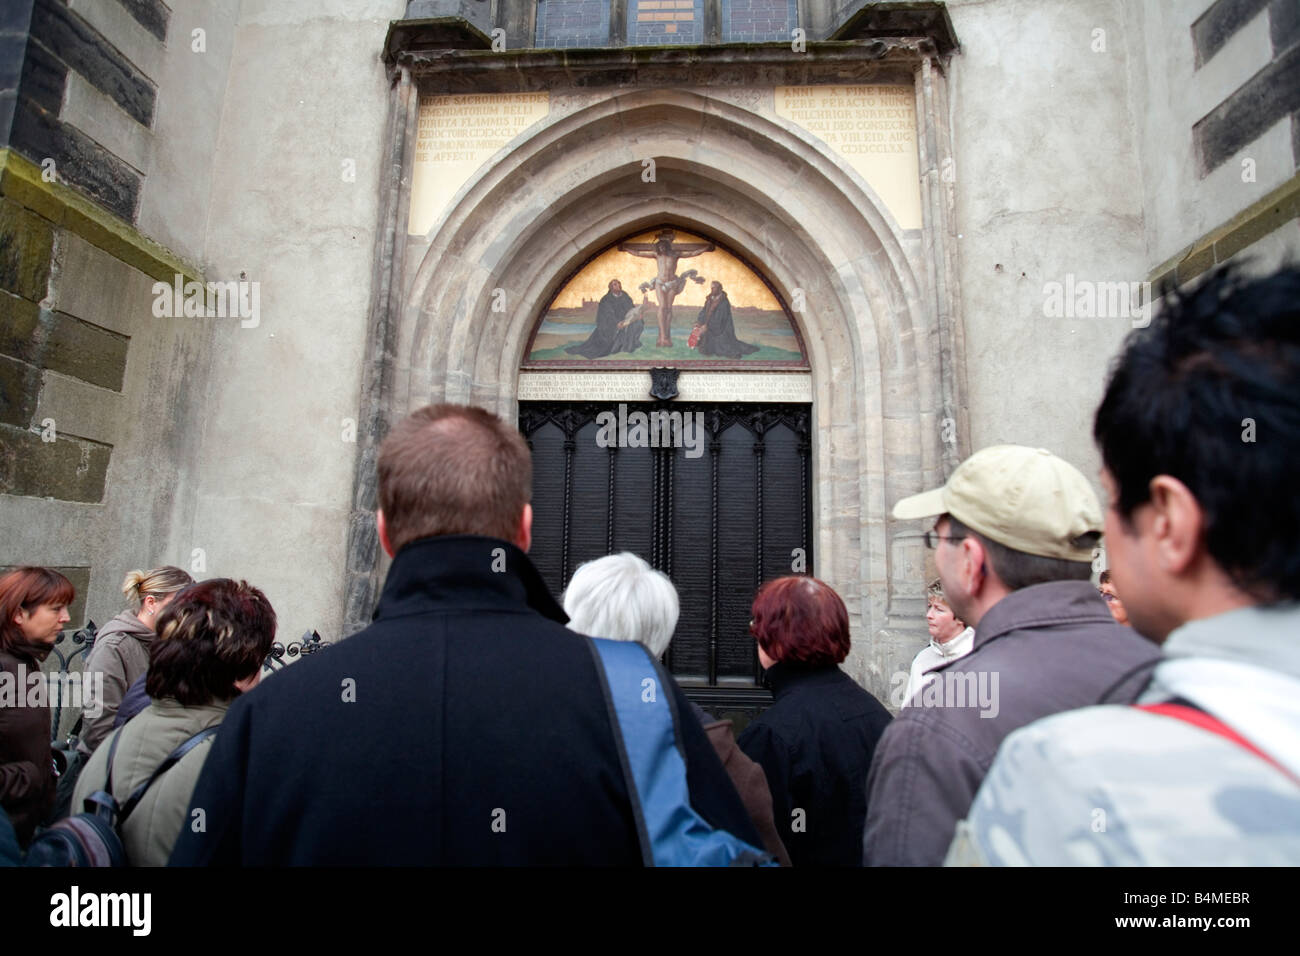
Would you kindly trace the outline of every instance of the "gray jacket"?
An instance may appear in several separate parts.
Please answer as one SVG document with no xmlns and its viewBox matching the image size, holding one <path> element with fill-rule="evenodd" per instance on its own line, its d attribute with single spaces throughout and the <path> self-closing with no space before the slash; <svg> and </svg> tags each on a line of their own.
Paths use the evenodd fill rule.
<svg viewBox="0 0 1300 956">
<path fill-rule="evenodd" d="M 127 689 L 134 681 L 147 672 L 150 660 L 150 646 L 155 636 L 153 630 L 142 622 L 134 612 L 127 610 L 116 616 L 100 630 L 85 664 L 85 673 L 88 678 L 98 672 L 102 674 L 102 698 L 98 713 L 92 717 L 87 714 L 77 750 L 88 757 L 113 730 L 116 713 Z"/>
<path fill-rule="evenodd" d="M 1130 628 L 1116 624 L 1095 588 L 1086 581 L 1058 581 L 1014 591 L 988 611 L 977 625 L 972 653 L 930 672 L 938 676 L 887 728 L 877 747 L 868 779 L 868 813 L 864 835 L 864 862 L 869 865 L 942 865 L 958 821 L 964 818 L 1005 736 L 1040 717 L 1096 703 L 1121 683 L 1146 681 L 1159 649 Z"/>
<path fill-rule="evenodd" d="M 118 731 L 121 737 L 114 759 L 113 795 L 121 803 L 156 770 L 173 750 L 199 731 L 220 725 L 230 704 L 227 700 L 199 706 L 184 706 L 171 697 L 156 701 Z M 197 780 L 216 736 L 201 742 L 154 782 L 120 830 L 130 866 L 164 866 L 183 827 L 189 820 L 188 809 Z M 72 804 L 74 812 L 81 812 L 86 798 L 95 791 L 105 787 L 111 738 L 93 753 L 77 783 Z"/>
<path fill-rule="evenodd" d="M 948 862 L 955 865 L 1092 865 L 1161 866 L 1298 865 L 1300 856 L 1300 604 L 1248 607 L 1189 622 L 1173 631 L 1164 644 L 1164 657 L 1138 701 L 1143 705 L 1183 700 L 1221 720 L 1257 751 L 1181 719 L 1128 706 L 1097 706 L 1058 715 L 1016 731 L 1004 744 L 953 843 Z"/>
</svg>

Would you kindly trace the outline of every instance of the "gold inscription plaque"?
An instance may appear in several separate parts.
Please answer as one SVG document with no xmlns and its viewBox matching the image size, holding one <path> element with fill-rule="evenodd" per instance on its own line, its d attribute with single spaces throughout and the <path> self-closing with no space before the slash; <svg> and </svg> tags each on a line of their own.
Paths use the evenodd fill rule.
<svg viewBox="0 0 1300 956">
<path fill-rule="evenodd" d="M 408 228 L 410 234 L 426 234 L 458 191 L 485 161 L 525 129 L 549 114 L 549 92 L 508 94 L 467 94 L 425 97 L 420 101 Z"/>
<path fill-rule="evenodd" d="M 810 372 L 711 372 L 687 370 L 681 372 L 677 382 L 680 401 L 779 402 L 812 402 L 812 384 Z M 560 372 L 520 371 L 517 397 L 519 401 L 649 401 L 650 375 L 648 371 L 600 371 Z"/>
<path fill-rule="evenodd" d="M 918 229 L 922 226 L 915 102 L 912 86 L 865 85 L 861 86 L 828 86 L 776 87 L 775 108 L 778 115 L 802 126 L 825 142 L 872 186 L 902 229 Z"/>
</svg>

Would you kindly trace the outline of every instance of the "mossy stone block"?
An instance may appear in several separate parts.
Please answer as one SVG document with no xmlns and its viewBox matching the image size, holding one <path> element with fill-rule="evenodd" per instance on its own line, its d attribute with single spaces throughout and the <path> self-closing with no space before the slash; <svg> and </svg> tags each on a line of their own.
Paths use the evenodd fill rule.
<svg viewBox="0 0 1300 956">
<path fill-rule="evenodd" d="M 53 249 L 53 228 L 49 222 L 9 200 L 0 198 L 0 288 L 16 294 L 33 302 L 40 302 L 46 295 Z"/>
</svg>

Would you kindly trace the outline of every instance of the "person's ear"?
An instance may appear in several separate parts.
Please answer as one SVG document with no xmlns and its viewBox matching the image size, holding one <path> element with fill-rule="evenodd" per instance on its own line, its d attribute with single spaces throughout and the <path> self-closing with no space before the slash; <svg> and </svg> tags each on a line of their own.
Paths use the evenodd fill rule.
<svg viewBox="0 0 1300 956">
<path fill-rule="evenodd" d="M 389 539 L 385 516 L 382 509 L 378 509 L 376 515 L 377 530 L 381 545 L 386 554 L 391 558 L 395 557 L 394 550 Z"/>
<path fill-rule="evenodd" d="M 988 579 L 987 570 L 987 554 L 981 542 L 971 534 L 961 540 L 964 562 L 961 570 L 962 582 L 967 594 L 977 598 Z"/>
<path fill-rule="evenodd" d="M 241 694 L 246 693 L 255 687 L 260 683 L 262 672 L 260 665 L 249 677 L 235 681 L 234 686 Z"/>
<path fill-rule="evenodd" d="M 533 518 L 533 512 L 530 504 L 525 504 L 521 516 L 516 538 L 514 543 L 526 554 L 530 549 L 531 543 L 531 530 Z"/>
<path fill-rule="evenodd" d="M 1167 475 L 1158 475 L 1150 481 L 1151 524 L 1150 529 L 1160 569 L 1176 575 L 1182 573 L 1194 562 L 1200 552 L 1205 523 L 1204 512 L 1192 492 L 1177 478 Z"/>
</svg>

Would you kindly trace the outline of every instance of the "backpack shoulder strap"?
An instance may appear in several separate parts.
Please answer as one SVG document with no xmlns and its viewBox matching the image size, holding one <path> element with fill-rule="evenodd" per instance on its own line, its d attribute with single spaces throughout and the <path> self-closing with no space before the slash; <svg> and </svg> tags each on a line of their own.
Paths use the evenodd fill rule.
<svg viewBox="0 0 1300 956">
<path fill-rule="evenodd" d="M 671 866 L 744 864 L 770 861 L 768 853 L 708 824 L 691 805 L 683 750 L 678 733 L 675 695 L 667 677 L 641 644 L 589 638 L 615 735 L 645 865 Z"/>
<path fill-rule="evenodd" d="M 1120 676 L 1099 698 L 1096 703 L 1100 705 L 1109 704 L 1135 704 L 1150 683 L 1156 666 L 1163 662 L 1163 658 L 1157 656 L 1130 669 Z"/>
<path fill-rule="evenodd" d="M 619 703 L 627 694 L 627 679 L 638 665 L 644 666 L 647 661 L 637 661 L 629 657 L 629 652 L 639 650 L 639 645 L 605 640 L 591 640 L 589 644 L 600 680 L 604 700 L 611 724 L 641 848 L 643 866 L 655 866 L 654 852 L 643 807 L 643 783 L 633 763 L 634 755 L 642 766 L 646 762 L 643 753 L 629 754 L 627 739 L 626 708 L 620 708 Z M 649 656 L 641 651 L 642 658 Z"/>
<path fill-rule="evenodd" d="M 112 775 L 113 767 L 116 751 L 121 735 L 121 730 L 113 732 L 108 754 L 107 761 L 106 780 L 104 785 L 104 789 L 108 794 L 112 795 Z"/>
<path fill-rule="evenodd" d="M 1221 737 L 1249 752 L 1278 770 L 1293 783 L 1300 787 L 1300 778 L 1250 741 L 1217 718 L 1184 698 L 1176 698 L 1169 701 L 1137 706 L 1139 710 L 1179 720 Z"/>
<path fill-rule="evenodd" d="M 123 805 L 118 817 L 118 824 L 121 825 L 135 808 L 153 783 L 164 773 L 177 763 L 193 748 L 216 733 L 219 726 L 213 726 L 198 732 L 182 743 L 165 758 L 146 781 L 138 786 L 131 794 Z M 110 763 L 113 756 L 110 752 Z"/>
</svg>

